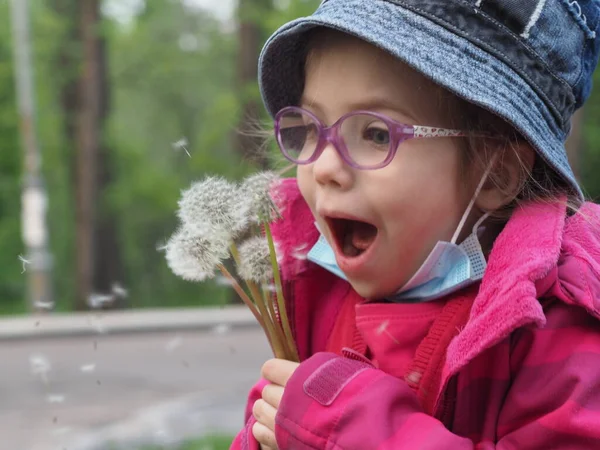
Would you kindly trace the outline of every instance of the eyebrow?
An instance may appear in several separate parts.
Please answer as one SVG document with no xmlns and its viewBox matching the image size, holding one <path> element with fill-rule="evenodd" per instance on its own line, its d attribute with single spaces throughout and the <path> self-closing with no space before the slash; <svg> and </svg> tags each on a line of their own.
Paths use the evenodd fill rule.
<svg viewBox="0 0 600 450">
<path fill-rule="evenodd" d="M 347 107 L 348 111 L 364 110 L 371 111 L 385 110 L 397 112 L 402 115 L 402 117 L 411 121 L 415 124 L 417 121 L 414 115 L 397 103 L 387 98 L 376 96 L 363 101 L 348 104 Z M 325 108 L 317 101 L 313 98 L 311 101 L 307 96 L 303 96 L 300 101 L 299 105 L 303 107 L 307 107 L 315 110 L 323 115 Z"/>
</svg>

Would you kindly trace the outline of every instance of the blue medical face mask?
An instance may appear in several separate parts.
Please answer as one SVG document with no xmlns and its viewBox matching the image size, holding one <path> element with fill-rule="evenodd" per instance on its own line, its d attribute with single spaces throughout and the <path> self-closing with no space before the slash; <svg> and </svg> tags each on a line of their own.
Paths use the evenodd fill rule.
<svg viewBox="0 0 600 450">
<path fill-rule="evenodd" d="M 435 300 L 460 290 L 481 280 L 484 274 L 487 264 L 483 251 L 479 242 L 478 232 L 484 220 L 489 217 L 489 213 L 482 216 L 474 226 L 471 234 L 459 244 L 455 244 L 489 173 L 495 158 L 484 175 L 459 224 L 451 242 L 439 241 L 421 266 L 409 281 L 398 291 L 387 300 L 397 302 L 423 302 Z M 317 264 L 347 281 L 347 278 L 337 264 L 334 251 L 321 232 L 319 239 L 307 255 L 307 259 Z"/>
</svg>

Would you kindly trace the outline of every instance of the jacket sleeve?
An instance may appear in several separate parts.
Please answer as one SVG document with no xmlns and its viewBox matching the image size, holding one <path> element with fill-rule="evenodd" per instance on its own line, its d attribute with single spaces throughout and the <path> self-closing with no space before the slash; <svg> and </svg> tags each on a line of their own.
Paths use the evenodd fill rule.
<svg viewBox="0 0 600 450">
<path fill-rule="evenodd" d="M 600 447 L 600 329 L 597 319 L 573 307 L 562 305 L 548 314 L 546 327 L 519 330 L 512 336 L 511 365 L 512 381 L 497 420 L 492 424 L 491 439 L 476 442 L 452 433 L 439 421 L 423 412 L 414 393 L 404 381 L 389 375 L 365 363 L 326 353 L 318 353 L 301 364 L 286 385 L 276 420 L 276 436 L 280 449 L 295 448 L 348 450 L 359 449 L 430 450 L 444 448 L 456 450 L 534 450 L 559 449 L 580 450 Z M 464 410 L 461 414 L 482 414 Z"/>
<path fill-rule="evenodd" d="M 245 418 L 244 418 L 246 425 L 235 438 L 229 450 L 260 450 L 260 446 L 252 434 L 252 427 L 256 421 L 252 414 L 252 410 L 254 403 L 262 397 L 262 390 L 268 383 L 266 380 L 262 379 L 254 385 L 250 391 L 247 402 L 245 412 Z"/>
<path fill-rule="evenodd" d="M 345 358 L 329 353 L 318 353 L 301 364 L 288 381 L 276 419 L 276 436 L 279 449 L 384 449 L 405 450 L 417 448 L 421 450 L 448 448 L 458 450 L 475 448 L 472 442 L 467 439 L 454 435 L 445 428 L 442 423 L 422 412 L 416 396 L 405 382 L 365 363 Z"/>
</svg>

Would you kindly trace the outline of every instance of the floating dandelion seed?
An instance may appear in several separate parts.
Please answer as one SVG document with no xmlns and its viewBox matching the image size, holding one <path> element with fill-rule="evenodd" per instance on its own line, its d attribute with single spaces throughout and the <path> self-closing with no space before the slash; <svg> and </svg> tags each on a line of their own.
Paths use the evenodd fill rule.
<svg viewBox="0 0 600 450">
<path fill-rule="evenodd" d="M 97 333 L 102 334 L 107 332 L 105 325 L 101 323 L 101 317 L 97 316 L 99 317 L 96 317 L 88 318 L 88 323 L 91 327 L 95 329 Z"/>
<path fill-rule="evenodd" d="M 385 334 L 389 337 L 397 344 L 399 344 L 399 342 L 387 329 L 387 328 L 389 324 L 389 320 L 386 320 L 378 327 L 377 332 L 378 335 Z"/>
<path fill-rule="evenodd" d="M 112 294 L 118 298 L 124 299 L 128 297 L 128 290 L 123 287 L 120 283 L 113 283 L 111 288 Z"/>
<path fill-rule="evenodd" d="M 191 156 L 187 149 L 189 145 L 187 138 L 183 137 L 172 144 L 173 149 L 178 151 L 179 150 L 184 150 L 187 155 L 191 158 Z"/>
<path fill-rule="evenodd" d="M 223 335 L 227 333 L 231 330 L 231 326 L 228 324 L 219 324 L 213 328 L 213 332 L 216 334 L 221 335 Z"/>
<path fill-rule="evenodd" d="M 269 283 L 270 284 L 265 284 L 262 286 L 264 290 L 268 291 L 266 292 L 270 292 L 274 293 L 277 292 L 277 288 L 276 288 L 275 284 Z"/>
<path fill-rule="evenodd" d="M 83 365 L 80 367 L 80 371 L 84 373 L 89 373 L 94 372 L 96 368 L 96 364 L 92 363 L 90 364 Z"/>
<path fill-rule="evenodd" d="M 377 334 L 380 335 L 388 330 L 387 329 L 387 328 L 389 324 L 389 320 L 383 321 L 380 325 L 377 330 Z"/>
<path fill-rule="evenodd" d="M 308 248 L 308 244 L 302 244 L 292 249 L 291 256 L 296 259 L 302 261 L 307 259 L 308 251 L 307 253 Z"/>
<path fill-rule="evenodd" d="M 48 403 L 55 404 L 64 403 L 65 399 L 65 395 L 61 394 L 50 394 L 46 396 L 46 400 Z"/>
<path fill-rule="evenodd" d="M 116 298 L 115 294 L 108 294 L 92 293 L 88 298 L 88 306 L 93 309 L 99 309 L 105 306 L 112 304 Z"/>
<path fill-rule="evenodd" d="M 239 247 L 239 257 L 238 274 L 242 279 L 258 283 L 262 283 L 271 280 L 273 276 L 273 272 L 268 243 L 266 239 L 260 235 L 249 239 L 242 243 Z"/>
<path fill-rule="evenodd" d="M 167 242 L 165 241 L 159 241 L 156 245 L 156 250 L 159 252 L 163 252 L 167 250 L 168 246 Z"/>
<path fill-rule="evenodd" d="M 173 235 L 168 244 L 166 254 L 167 264 L 175 274 L 188 281 L 203 281 L 208 278 L 212 278 L 216 269 L 229 255 L 229 241 L 228 237 L 216 233 L 212 239 L 208 239 L 193 229 L 188 227 L 183 227 Z"/>
<path fill-rule="evenodd" d="M 222 275 L 219 275 L 215 277 L 215 281 L 217 285 L 224 286 L 232 286 L 234 282 L 233 280 Z"/>
<path fill-rule="evenodd" d="M 170 340 L 169 340 L 165 346 L 165 350 L 168 352 L 173 352 L 173 351 L 181 346 L 183 341 L 181 337 L 182 336 L 177 336 Z"/>
<path fill-rule="evenodd" d="M 34 302 L 34 308 L 40 310 L 52 310 L 54 307 L 54 302 L 50 301 L 38 301 Z"/>
<path fill-rule="evenodd" d="M 31 373 L 34 375 L 39 375 L 45 385 L 48 383 L 48 374 L 51 370 L 51 366 L 50 362 L 46 356 L 42 355 L 31 355 L 29 358 Z"/>
<path fill-rule="evenodd" d="M 25 273 L 26 271 L 26 265 L 31 265 L 31 261 L 26 259 L 21 255 L 18 255 L 18 259 L 22 262 L 22 270 L 21 274 Z"/>
<path fill-rule="evenodd" d="M 208 236 L 218 233 L 229 234 L 233 240 L 245 230 L 248 224 L 248 204 L 239 201 L 243 194 L 239 190 L 238 186 L 220 177 L 208 177 L 204 180 L 192 184 L 190 188 L 182 192 L 181 198 L 178 203 L 179 208 L 177 214 L 184 226 L 192 226 L 196 228 L 202 233 Z"/>
</svg>

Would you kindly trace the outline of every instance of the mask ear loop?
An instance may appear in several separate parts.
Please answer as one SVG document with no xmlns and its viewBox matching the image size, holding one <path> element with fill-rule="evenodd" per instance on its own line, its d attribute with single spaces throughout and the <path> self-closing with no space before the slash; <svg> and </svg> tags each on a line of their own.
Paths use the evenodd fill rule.
<svg viewBox="0 0 600 450">
<path fill-rule="evenodd" d="M 475 203 L 477 198 L 481 192 L 486 181 L 498 157 L 498 153 L 493 155 L 491 160 L 482 177 L 466 209 L 450 242 L 455 245 L 465 223 L 469 216 Z M 487 212 L 477 221 L 473 229 L 476 231 L 483 222 L 485 220 L 489 217 L 491 213 Z"/>
</svg>

